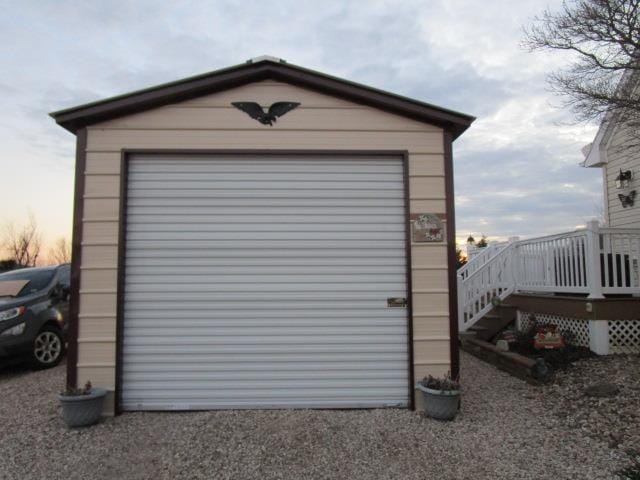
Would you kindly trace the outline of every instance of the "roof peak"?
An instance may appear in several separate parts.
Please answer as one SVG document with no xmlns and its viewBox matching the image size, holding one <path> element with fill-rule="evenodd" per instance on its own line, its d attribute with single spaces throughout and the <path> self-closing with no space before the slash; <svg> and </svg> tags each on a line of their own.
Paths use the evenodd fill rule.
<svg viewBox="0 0 640 480">
<path fill-rule="evenodd" d="M 285 59 L 274 56 L 268 55 L 263 55 L 255 57 L 254 57 L 247 60 L 246 63 L 256 63 L 264 61 L 268 61 L 276 63 L 288 63 Z"/>
<path fill-rule="evenodd" d="M 370 106 L 438 126 L 453 133 L 453 139 L 463 133 L 473 121 L 474 117 L 413 99 L 291 64 L 275 57 L 261 56 L 250 60 L 242 64 L 102 100 L 55 112 L 50 114 L 59 125 L 74 133 L 81 128 L 106 120 L 119 117 L 213 93 L 230 89 L 253 82 L 269 79 L 282 81 L 354 102 Z"/>
</svg>

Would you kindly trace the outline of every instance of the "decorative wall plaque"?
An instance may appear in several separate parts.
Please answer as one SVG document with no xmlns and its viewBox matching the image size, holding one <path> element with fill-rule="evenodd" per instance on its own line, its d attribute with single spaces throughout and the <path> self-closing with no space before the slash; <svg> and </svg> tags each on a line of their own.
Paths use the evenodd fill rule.
<svg viewBox="0 0 640 480">
<path fill-rule="evenodd" d="M 443 223 L 438 215 L 431 213 L 419 214 L 413 224 L 413 242 L 442 242 L 444 239 L 444 234 Z"/>
</svg>

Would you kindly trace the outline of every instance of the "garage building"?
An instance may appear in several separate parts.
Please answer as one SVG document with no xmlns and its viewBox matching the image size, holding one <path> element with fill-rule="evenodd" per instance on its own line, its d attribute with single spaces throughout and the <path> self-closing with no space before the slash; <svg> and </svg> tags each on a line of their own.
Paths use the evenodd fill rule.
<svg viewBox="0 0 640 480">
<path fill-rule="evenodd" d="M 295 66 L 271 57 L 262 57 L 237 66 L 54 113 L 55 122 L 77 135 L 68 384 L 81 385 L 88 380 L 112 391 L 109 413 L 131 410 L 178 410 L 244 408 L 325 408 L 414 407 L 415 382 L 427 374 L 458 373 L 452 143 L 473 121 L 473 117 Z"/>
</svg>

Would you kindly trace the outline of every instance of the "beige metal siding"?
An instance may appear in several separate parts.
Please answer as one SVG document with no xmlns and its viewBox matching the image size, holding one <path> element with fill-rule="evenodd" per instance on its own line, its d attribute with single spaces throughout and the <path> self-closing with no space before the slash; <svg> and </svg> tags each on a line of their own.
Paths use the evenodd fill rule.
<svg viewBox="0 0 640 480">
<path fill-rule="evenodd" d="M 117 235 L 119 208 L 119 174 L 122 148 L 173 149 L 215 149 L 408 150 L 410 179 L 410 213 L 445 213 L 443 133 L 439 128 L 282 83 L 261 82 L 92 126 L 88 129 L 85 204 L 83 226 L 78 375 L 79 383 L 88 379 L 112 389 L 115 381 L 115 350 Z M 414 312 L 413 317 L 415 380 L 428 373 L 439 374 L 449 369 L 447 258 L 445 244 L 413 244 L 412 249 Z M 265 106 L 280 100 L 300 101 L 302 106 L 278 120 L 274 127 L 264 127 L 229 105 L 230 101 L 258 101 Z"/>
<path fill-rule="evenodd" d="M 616 129 L 607 148 L 607 157 L 608 163 L 604 164 L 605 173 L 604 177 L 609 227 L 640 228 L 640 147 L 636 146 L 630 149 L 629 145 L 637 145 L 637 139 L 621 128 Z M 615 180 L 621 171 L 631 170 L 633 174 L 630 187 L 625 190 L 618 190 L 615 185 Z M 626 195 L 631 190 L 636 190 L 637 196 L 633 207 L 623 208 L 618 195 L 621 193 Z"/>
</svg>

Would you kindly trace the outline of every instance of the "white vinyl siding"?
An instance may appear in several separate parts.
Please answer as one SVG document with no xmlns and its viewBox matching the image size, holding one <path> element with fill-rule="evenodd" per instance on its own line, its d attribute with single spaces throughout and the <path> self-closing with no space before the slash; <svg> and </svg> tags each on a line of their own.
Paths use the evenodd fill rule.
<svg viewBox="0 0 640 480">
<path fill-rule="evenodd" d="M 621 228 L 640 228 L 640 150 L 634 132 L 621 126 L 616 126 L 610 142 L 607 147 L 607 158 L 608 162 L 604 164 L 604 180 L 607 222 L 610 227 Z M 621 170 L 625 171 L 629 170 L 633 173 L 630 185 L 627 189 L 617 189 L 614 182 Z M 637 191 L 634 206 L 623 207 L 618 194 L 628 195 L 633 190 Z"/>
<path fill-rule="evenodd" d="M 123 406 L 125 410 L 317 407 L 321 408 L 408 406 L 408 340 L 406 308 L 387 308 L 387 297 L 406 297 L 405 206 L 402 160 L 394 157 L 326 156 L 276 156 L 136 155 L 129 160 L 127 196 L 123 357 Z"/>
</svg>

